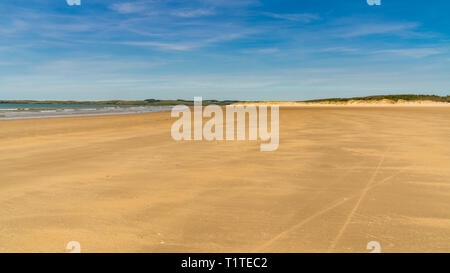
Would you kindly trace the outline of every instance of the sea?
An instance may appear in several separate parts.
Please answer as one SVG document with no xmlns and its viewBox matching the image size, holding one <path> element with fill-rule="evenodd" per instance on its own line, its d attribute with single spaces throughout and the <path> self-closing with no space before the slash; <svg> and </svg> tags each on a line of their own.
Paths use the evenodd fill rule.
<svg viewBox="0 0 450 273">
<path fill-rule="evenodd" d="M 27 104 L 5 103 L 0 103 L 0 120 L 30 119 L 45 118 L 71 117 L 84 116 L 116 115 L 125 114 L 131 114 L 155 112 L 166 111 L 170 111 L 172 107 L 168 106 L 147 106 L 125 105 L 106 105 L 84 104 Z"/>
</svg>

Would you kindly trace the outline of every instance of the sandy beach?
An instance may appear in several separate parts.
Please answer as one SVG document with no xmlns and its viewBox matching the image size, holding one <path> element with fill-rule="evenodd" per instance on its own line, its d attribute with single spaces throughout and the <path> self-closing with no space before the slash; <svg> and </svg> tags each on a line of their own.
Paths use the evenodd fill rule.
<svg viewBox="0 0 450 273">
<path fill-rule="evenodd" d="M 127 115 L 0 121 L 0 252 L 64 252 L 68 241 L 80 241 L 82 252 L 370 252 L 365 248 L 370 241 L 379 241 L 383 252 L 450 252 L 450 107 L 336 107 L 288 107 L 280 109 L 280 142 L 278 151 L 263 153 L 256 141 L 177 142 L 172 139 L 170 129 L 174 121 L 169 112 Z"/>
</svg>

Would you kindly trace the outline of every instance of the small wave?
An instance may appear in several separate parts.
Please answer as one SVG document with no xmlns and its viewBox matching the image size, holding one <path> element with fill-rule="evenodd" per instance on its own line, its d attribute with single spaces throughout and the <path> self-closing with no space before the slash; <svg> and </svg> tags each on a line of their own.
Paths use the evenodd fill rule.
<svg viewBox="0 0 450 273">
<path fill-rule="evenodd" d="M 95 109 L 90 108 L 80 109 L 77 108 L 73 109 L 69 108 L 59 109 L 33 109 L 32 108 L 33 112 L 23 111 L 24 108 L 17 109 L 20 111 L 5 112 L 1 113 L 4 109 L 0 109 L 0 116 L 0 120 L 29 119 L 49 118 L 68 117 L 98 116 L 109 115 L 133 114 L 138 113 L 143 113 L 165 111 L 170 111 L 171 107 L 163 106 L 165 107 L 158 107 L 138 106 L 136 107 L 102 107 Z"/>
</svg>

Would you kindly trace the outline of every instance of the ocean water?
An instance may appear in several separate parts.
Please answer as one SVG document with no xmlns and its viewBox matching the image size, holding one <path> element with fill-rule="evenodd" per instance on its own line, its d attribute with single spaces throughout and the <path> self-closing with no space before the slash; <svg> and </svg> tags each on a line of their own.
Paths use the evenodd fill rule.
<svg viewBox="0 0 450 273">
<path fill-rule="evenodd" d="M 169 106 L 148 106 L 118 105 L 103 105 L 71 104 L 26 104 L 4 103 L 0 103 L 0 120 L 24 119 L 39 118 L 49 118 L 64 117 L 85 116 L 112 115 L 124 114 L 143 113 L 163 111 L 168 111 L 172 108 Z"/>
</svg>

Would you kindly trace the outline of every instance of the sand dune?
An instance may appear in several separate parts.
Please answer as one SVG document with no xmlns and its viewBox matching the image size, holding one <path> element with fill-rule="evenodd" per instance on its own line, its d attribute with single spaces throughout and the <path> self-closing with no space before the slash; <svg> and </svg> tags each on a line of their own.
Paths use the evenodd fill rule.
<svg viewBox="0 0 450 273">
<path fill-rule="evenodd" d="M 285 107 L 322 107 L 329 106 L 333 107 L 337 106 L 356 107 L 365 107 L 369 106 L 374 107 L 435 107 L 450 107 L 450 103 L 446 102 L 433 101 L 429 100 L 409 100 L 411 101 L 401 100 L 402 99 L 396 101 L 388 99 L 376 100 L 363 100 L 351 99 L 347 101 L 330 101 L 308 102 L 282 101 L 276 101 L 254 102 L 242 102 L 234 103 L 234 105 L 277 105 Z"/>
<path fill-rule="evenodd" d="M 366 244 L 371 241 L 379 241 L 383 252 L 450 252 L 450 107 L 287 107 L 280 110 L 280 145 L 278 151 L 267 153 L 260 152 L 258 143 L 249 141 L 217 142 L 176 142 L 171 138 L 170 129 L 173 120 L 168 112 L 117 116 L 83 117 L 31 120 L 0 121 L 0 252 L 64 252 L 68 241 L 79 241 L 83 252 L 366 252 Z"/>
</svg>

